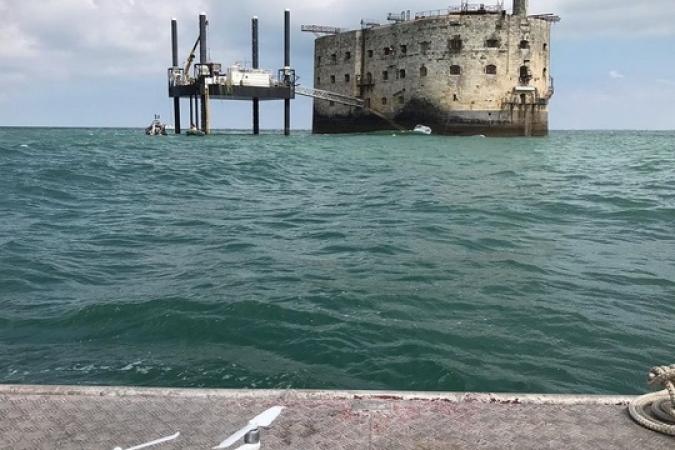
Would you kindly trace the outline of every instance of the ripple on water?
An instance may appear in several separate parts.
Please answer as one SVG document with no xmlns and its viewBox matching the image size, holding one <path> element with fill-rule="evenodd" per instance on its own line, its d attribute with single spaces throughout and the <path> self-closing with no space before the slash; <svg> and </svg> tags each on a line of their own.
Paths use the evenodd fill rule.
<svg viewBox="0 0 675 450">
<path fill-rule="evenodd" d="M 0 382 L 278 388 L 350 388 L 536 392 L 641 393 L 646 368 L 669 361 L 675 351 L 675 246 L 672 236 L 675 190 L 671 133 L 553 133 L 548 139 L 517 140 L 399 137 L 381 135 L 262 137 L 257 140 L 239 133 L 198 139 L 149 139 L 134 130 L 0 130 L 0 359 Z"/>
</svg>

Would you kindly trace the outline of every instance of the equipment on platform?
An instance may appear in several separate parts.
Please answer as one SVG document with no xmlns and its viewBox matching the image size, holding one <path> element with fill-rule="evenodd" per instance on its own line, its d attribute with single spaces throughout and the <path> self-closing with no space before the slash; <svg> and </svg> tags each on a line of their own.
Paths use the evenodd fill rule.
<svg viewBox="0 0 675 450">
<path fill-rule="evenodd" d="M 260 437 L 260 428 L 264 428 L 268 427 L 276 420 L 283 410 L 282 406 L 275 406 L 257 416 L 248 422 L 248 424 L 212 449 L 224 449 L 230 447 L 243 438 L 244 440 L 244 445 L 237 448 L 237 450 L 258 450 L 261 448 Z"/>
</svg>

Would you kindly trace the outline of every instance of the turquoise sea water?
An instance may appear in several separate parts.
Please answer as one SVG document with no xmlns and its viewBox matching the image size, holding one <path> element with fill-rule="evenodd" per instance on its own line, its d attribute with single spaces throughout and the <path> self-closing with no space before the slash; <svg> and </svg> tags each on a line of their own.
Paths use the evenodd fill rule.
<svg viewBox="0 0 675 450">
<path fill-rule="evenodd" d="M 645 390 L 646 371 L 653 365 L 675 362 L 675 132 L 557 132 L 547 139 L 495 139 L 381 135 L 253 137 L 232 133 L 200 139 L 177 136 L 150 139 L 137 130 L 0 129 L 0 382 L 275 388 L 339 388 L 570 393 L 637 393 Z"/>
</svg>

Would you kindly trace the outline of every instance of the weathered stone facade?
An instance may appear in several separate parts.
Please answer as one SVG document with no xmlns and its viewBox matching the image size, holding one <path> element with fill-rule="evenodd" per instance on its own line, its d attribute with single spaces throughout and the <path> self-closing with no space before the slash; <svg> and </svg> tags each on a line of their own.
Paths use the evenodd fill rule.
<svg viewBox="0 0 675 450">
<path fill-rule="evenodd" d="M 550 38 L 551 22 L 540 17 L 527 17 L 525 0 L 517 1 L 519 14 L 493 13 L 457 13 L 411 20 L 395 24 L 347 32 L 318 38 L 315 44 L 315 88 L 362 98 L 366 105 L 402 127 L 411 128 L 418 124 L 428 125 L 437 133 L 445 134 L 519 136 L 540 136 L 548 134 L 548 102 L 554 91 L 550 74 Z M 316 133 L 358 132 L 391 129 L 393 124 L 366 110 L 315 99 L 313 128 Z"/>
</svg>

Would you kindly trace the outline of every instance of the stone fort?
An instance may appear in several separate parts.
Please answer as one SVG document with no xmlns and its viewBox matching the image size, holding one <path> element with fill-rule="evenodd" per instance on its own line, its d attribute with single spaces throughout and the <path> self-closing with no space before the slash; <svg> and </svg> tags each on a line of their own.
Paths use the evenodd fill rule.
<svg viewBox="0 0 675 450">
<path fill-rule="evenodd" d="M 365 107 L 359 108 L 325 100 L 314 100 L 313 131 L 317 133 L 361 132 L 392 129 L 392 124 L 409 129 L 419 124 L 428 125 L 437 134 L 504 136 L 543 136 L 548 134 L 548 104 L 555 91 L 550 71 L 551 25 L 560 19 L 552 14 L 528 15 L 528 0 L 514 0 L 512 15 L 505 10 L 502 3 L 494 6 L 463 4 L 443 10 L 390 14 L 388 19 L 391 23 L 383 25 L 362 21 L 362 29 L 351 31 L 340 30 L 315 40 L 315 88 L 361 99 Z"/>
</svg>

